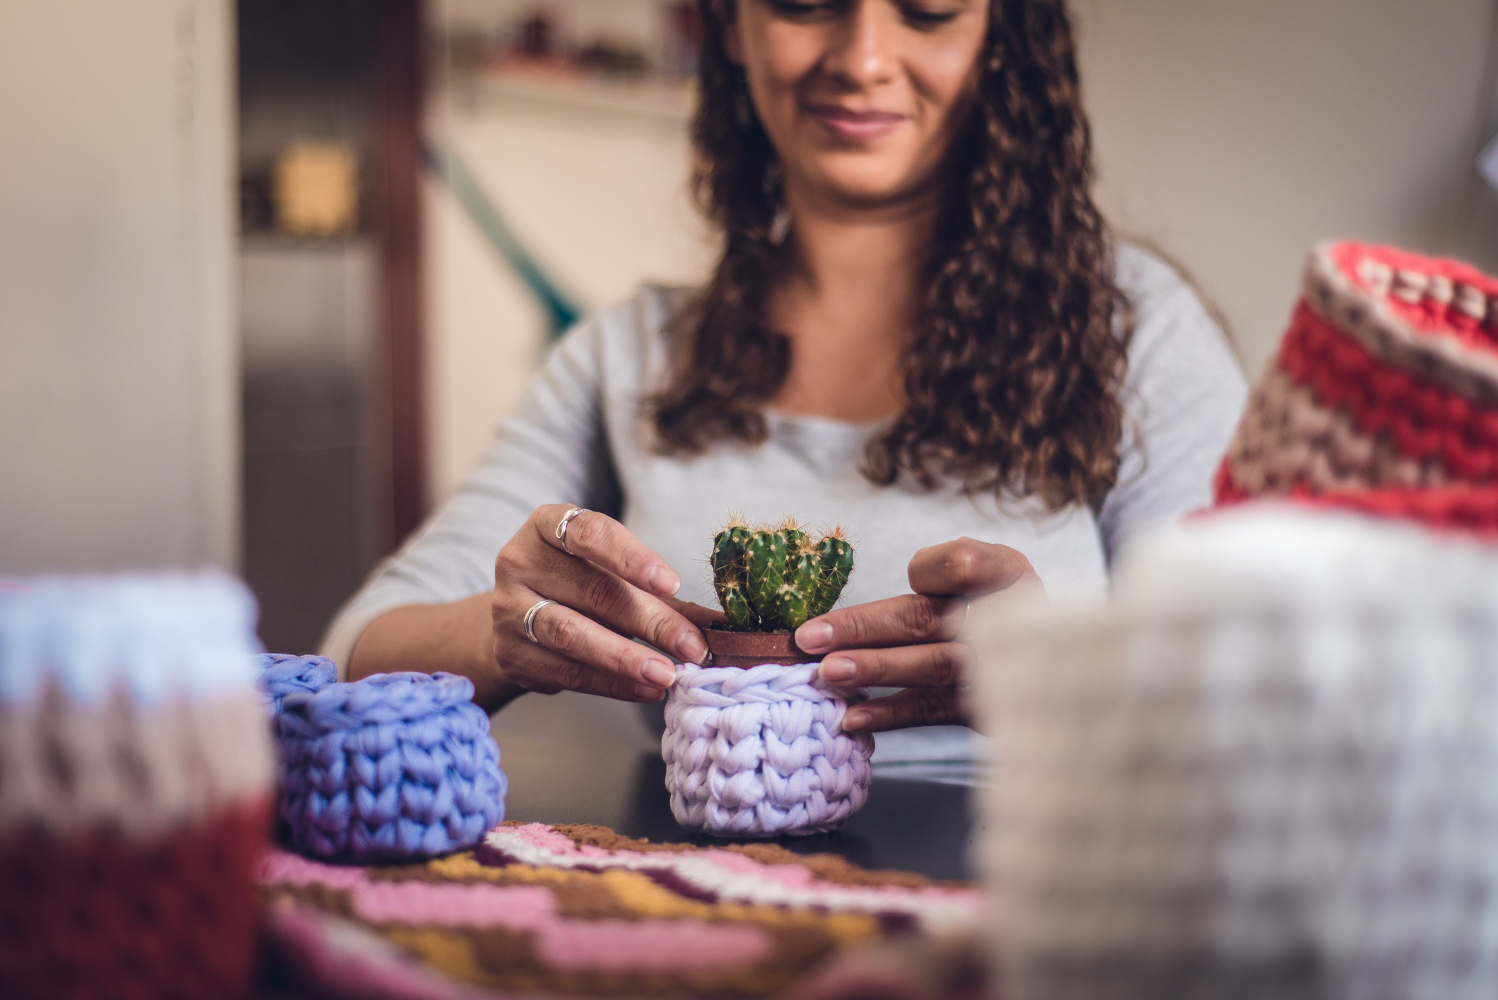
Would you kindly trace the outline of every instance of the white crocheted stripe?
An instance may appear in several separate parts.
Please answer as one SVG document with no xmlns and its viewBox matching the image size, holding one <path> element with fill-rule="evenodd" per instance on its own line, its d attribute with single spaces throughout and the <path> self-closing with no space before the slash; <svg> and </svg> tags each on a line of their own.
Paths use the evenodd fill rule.
<svg viewBox="0 0 1498 1000">
<path fill-rule="evenodd" d="M 851 691 L 818 684 L 816 665 L 785 666 L 770 664 L 749 668 L 702 668 L 689 664 L 680 667 L 666 709 L 666 730 L 661 742 L 674 816 L 685 826 L 745 836 L 820 833 L 836 827 L 863 806 L 871 778 L 872 739 L 865 734 L 844 735 L 840 727 Z"/>
<path fill-rule="evenodd" d="M 70 700 L 99 703 L 123 687 L 137 703 L 160 702 L 179 697 L 213 698 L 233 691 L 255 691 L 258 672 L 253 659 L 260 644 L 254 633 L 255 604 L 247 589 L 235 579 L 217 571 L 198 574 L 133 575 L 22 580 L 0 592 L 0 702 L 23 707 L 33 704 L 49 682 L 59 682 Z"/>
<path fill-rule="evenodd" d="M 1354 338 L 1376 356 L 1486 406 L 1498 406 L 1498 355 L 1469 347 L 1454 335 L 1420 332 L 1386 306 L 1387 295 L 1396 294 L 1413 303 L 1428 295 L 1463 305 L 1471 300 L 1475 319 L 1487 318 L 1492 308 L 1485 295 L 1470 286 L 1454 286 L 1449 279 L 1404 271 L 1395 271 L 1369 258 L 1361 262 L 1361 276 L 1371 290 L 1362 289 L 1336 265 L 1332 252 L 1336 243 L 1323 243 L 1312 251 L 1304 268 L 1302 286 L 1306 300 L 1320 316 Z"/>
<path fill-rule="evenodd" d="M 1365 489 L 1381 486 L 1427 487 L 1444 485 L 1448 478 L 1439 459 L 1420 461 L 1400 454 L 1386 435 L 1370 436 L 1359 431 L 1348 412 L 1321 406 L 1312 388 L 1294 383 L 1282 370 L 1271 367 L 1254 389 L 1227 456 L 1233 483 L 1254 496 L 1285 494 L 1302 483 L 1318 492 Z"/>
<path fill-rule="evenodd" d="M 723 902 L 794 908 L 819 908 L 836 912 L 904 914 L 917 921 L 923 930 L 933 933 L 957 932 L 973 926 L 986 910 L 983 894 L 977 889 L 936 887 L 864 886 L 845 885 L 818 880 L 802 867 L 765 865 L 741 854 L 714 849 L 667 852 L 605 851 L 599 848 L 579 849 L 559 834 L 529 835 L 520 828 L 500 826 L 486 834 L 485 843 L 513 862 L 536 867 L 579 868 L 590 871 L 617 869 L 645 873 L 667 873 Z M 546 846 L 545 841 L 556 838 L 557 846 Z"/>
<path fill-rule="evenodd" d="M 141 706 L 122 691 L 101 704 L 77 705 L 54 686 L 32 707 L 24 710 L 0 703 L 0 832 L 18 827 L 39 828 L 61 838 L 102 827 L 136 839 L 148 838 L 179 824 L 204 819 L 222 807 L 271 793 L 274 777 L 274 764 L 264 706 L 250 691 L 204 701 L 183 698 Z"/>
<path fill-rule="evenodd" d="M 1374 968 L 1399 977 L 1362 996 L 1498 996 L 1498 784 L 1498 550 L 1357 517 L 1272 509 L 1227 512 L 1164 532 L 1126 555 L 1109 608 L 1061 607 L 983 626 L 976 647 L 993 668 L 976 672 L 979 715 L 995 747 L 993 781 L 984 796 L 982 858 L 994 888 L 999 965 L 1009 971 L 1065 965 L 1104 977 L 1118 957 L 1181 956 L 1238 968 L 1315 967 L 1331 977 Z M 1092 995 L 1132 995 L 1124 985 Z"/>
</svg>

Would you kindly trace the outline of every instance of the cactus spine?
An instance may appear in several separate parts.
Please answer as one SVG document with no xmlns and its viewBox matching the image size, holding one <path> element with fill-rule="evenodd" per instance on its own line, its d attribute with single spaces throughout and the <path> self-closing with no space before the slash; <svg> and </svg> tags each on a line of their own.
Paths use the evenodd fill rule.
<svg viewBox="0 0 1498 1000">
<path fill-rule="evenodd" d="M 794 630 L 810 618 L 826 613 L 838 599 L 853 567 L 853 548 L 840 527 L 814 542 L 791 518 L 774 527 L 752 528 L 736 517 L 715 538 L 712 557 L 715 591 L 732 628 L 761 631 Z"/>
</svg>

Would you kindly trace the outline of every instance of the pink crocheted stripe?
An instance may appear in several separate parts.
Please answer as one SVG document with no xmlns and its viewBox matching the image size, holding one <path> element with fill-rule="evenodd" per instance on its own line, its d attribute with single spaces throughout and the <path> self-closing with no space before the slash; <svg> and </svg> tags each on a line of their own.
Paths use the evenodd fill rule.
<svg viewBox="0 0 1498 1000">
<path fill-rule="evenodd" d="M 600 857 L 609 856 L 610 852 L 594 845 L 580 845 L 568 837 L 553 830 L 544 823 L 530 823 L 525 825 L 506 827 L 506 831 L 518 837 L 526 843 L 538 848 L 562 857 Z M 643 852 L 616 852 L 619 857 L 628 854 L 640 857 L 647 857 Z"/>
<path fill-rule="evenodd" d="M 748 965 L 770 953 L 773 941 L 762 928 L 750 925 L 712 924 L 689 920 L 646 920 L 638 921 L 602 920 L 594 921 L 557 921 L 539 929 L 535 945 L 538 956 L 558 971 L 639 972 L 678 972 L 730 968 Z"/>
<path fill-rule="evenodd" d="M 390 923 L 450 927 L 477 926 L 499 926 L 519 930 L 540 928 L 556 920 L 554 899 L 549 889 L 537 886 L 496 886 L 484 884 L 437 884 L 421 882 L 366 882 L 352 887 L 352 900 L 355 911 L 360 918 L 376 924 Z"/>
<path fill-rule="evenodd" d="M 557 916 L 553 893 L 546 887 L 370 881 L 367 869 L 324 864 L 275 850 L 261 863 L 260 880 L 263 884 L 318 885 L 348 891 L 355 917 L 372 924 L 453 927 L 500 927 L 534 933 L 537 956 L 557 970 L 615 972 L 688 971 L 737 967 L 755 961 L 772 951 L 773 942 L 763 929 L 751 926 L 706 923 L 694 920 L 580 920 Z"/>
<path fill-rule="evenodd" d="M 799 865 L 768 865 L 740 853 L 714 848 L 702 849 L 680 854 L 621 850 L 611 851 L 592 845 L 582 845 L 540 823 L 496 828 L 485 837 L 489 845 L 503 852 L 506 838 L 512 836 L 548 854 L 548 857 L 534 859 L 537 864 L 559 863 L 570 859 L 609 860 L 623 868 L 670 868 L 685 858 L 695 862 L 707 861 L 725 874 L 750 878 L 782 888 L 807 892 L 849 892 L 851 887 L 819 880 L 811 870 Z M 858 886 L 858 894 L 895 899 L 952 899 L 973 895 L 973 890 L 938 887 Z"/>
<path fill-rule="evenodd" d="M 309 885 L 320 885 L 335 889 L 348 889 L 367 881 L 367 871 L 361 867 L 332 865 L 310 860 L 289 852 L 273 849 L 267 853 L 261 863 L 258 882 L 266 885 L 283 884 L 301 887 Z"/>
</svg>

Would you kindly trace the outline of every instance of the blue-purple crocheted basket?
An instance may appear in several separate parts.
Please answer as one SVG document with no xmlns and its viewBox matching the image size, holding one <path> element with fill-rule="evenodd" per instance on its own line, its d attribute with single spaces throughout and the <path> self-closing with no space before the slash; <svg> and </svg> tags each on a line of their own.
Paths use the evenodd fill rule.
<svg viewBox="0 0 1498 1000">
<path fill-rule="evenodd" d="M 406 672 L 374 675 L 353 683 L 328 683 L 311 690 L 286 690 L 278 695 L 275 683 L 265 685 L 281 703 L 274 719 L 280 759 L 281 813 L 296 849 L 316 856 L 364 862 L 430 857 L 469 847 L 503 819 L 507 780 L 499 766 L 499 749 L 490 735 L 488 714 L 472 703 L 473 682 L 454 674 Z M 286 683 L 315 685 L 322 675 L 310 672 Z M 296 669 L 283 662 L 281 670 L 291 675 Z"/>
<path fill-rule="evenodd" d="M 337 681 L 337 670 L 334 662 L 324 657 L 281 654 L 263 654 L 257 658 L 262 696 L 273 714 L 280 713 L 286 695 L 296 693 L 313 693 Z"/>
</svg>

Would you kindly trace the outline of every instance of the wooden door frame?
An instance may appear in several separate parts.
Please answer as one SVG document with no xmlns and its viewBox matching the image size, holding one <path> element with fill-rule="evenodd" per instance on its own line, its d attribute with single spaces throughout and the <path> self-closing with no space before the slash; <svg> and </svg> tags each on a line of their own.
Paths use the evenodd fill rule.
<svg viewBox="0 0 1498 1000">
<path fill-rule="evenodd" d="M 386 549 L 395 548 L 421 524 L 427 513 L 425 369 L 423 322 L 421 177 L 421 126 L 424 104 L 426 28 L 422 0 L 377 0 L 374 39 L 374 70 L 376 119 L 371 207 L 377 235 L 380 270 L 381 369 L 378 383 L 385 489 L 388 505 Z"/>
</svg>

